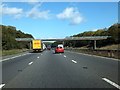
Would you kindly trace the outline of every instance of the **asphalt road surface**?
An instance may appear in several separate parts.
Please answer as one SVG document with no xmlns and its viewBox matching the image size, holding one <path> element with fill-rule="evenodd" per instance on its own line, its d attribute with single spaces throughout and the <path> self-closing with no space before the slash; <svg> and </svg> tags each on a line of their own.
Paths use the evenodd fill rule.
<svg viewBox="0 0 120 90">
<path fill-rule="evenodd" d="M 2 61 L 2 76 L 3 82 L 0 86 L 0 88 L 120 88 L 119 86 L 118 79 L 118 65 L 119 61 L 118 60 L 102 58 L 98 57 L 85 55 L 67 51 L 64 52 L 66 53 L 56 54 L 55 54 L 53 50 L 47 50 L 41 53 L 29 53 L 19 56 L 15 56 L 11 58 L 4 59 L 4 61 Z"/>
</svg>

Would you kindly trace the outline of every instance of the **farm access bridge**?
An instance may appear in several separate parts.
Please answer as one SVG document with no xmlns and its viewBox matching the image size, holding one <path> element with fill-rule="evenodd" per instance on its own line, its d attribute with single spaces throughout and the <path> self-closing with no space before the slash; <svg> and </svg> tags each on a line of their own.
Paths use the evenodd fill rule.
<svg viewBox="0 0 120 90">
<path fill-rule="evenodd" d="M 111 36 L 88 36 L 84 37 L 68 37 L 61 39 L 58 38 L 58 39 L 53 38 L 49 39 L 39 39 L 42 41 L 63 41 L 63 45 L 64 43 L 64 41 L 69 41 L 70 40 L 74 41 L 81 40 L 90 40 L 94 41 L 94 49 L 96 49 L 96 41 L 99 40 L 103 40 L 109 38 Z M 17 38 L 14 40 L 19 41 L 29 41 L 30 43 L 30 47 L 31 45 L 31 41 L 35 39 L 31 38 Z"/>
</svg>

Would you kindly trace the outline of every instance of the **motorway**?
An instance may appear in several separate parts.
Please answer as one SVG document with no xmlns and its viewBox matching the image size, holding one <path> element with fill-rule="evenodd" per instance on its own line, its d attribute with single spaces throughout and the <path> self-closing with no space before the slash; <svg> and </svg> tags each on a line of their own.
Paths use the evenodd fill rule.
<svg viewBox="0 0 120 90">
<path fill-rule="evenodd" d="M 14 58 L 4 59 L 4 61 L 2 61 L 2 76 L 3 82 L 0 86 L 2 88 L 118 88 L 120 89 L 119 85 L 118 84 L 118 65 L 119 61 L 117 60 L 92 56 L 80 54 L 73 52 L 65 51 L 65 53 L 57 54 L 55 54 L 53 50 L 45 50 L 44 52 L 38 53 L 28 53 Z"/>
</svg>

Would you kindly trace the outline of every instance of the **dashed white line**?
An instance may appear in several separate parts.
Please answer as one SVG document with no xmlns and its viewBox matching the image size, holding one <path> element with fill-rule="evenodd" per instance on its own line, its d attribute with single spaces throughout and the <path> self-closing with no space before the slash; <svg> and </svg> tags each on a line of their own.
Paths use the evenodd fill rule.
<svg viewBox="0 0 120 90">
<path fill-rule="evenodd" d="M 39 58 L 39 57 L 40 56 L 36 57 Z"/>
<path fill-rule="evenodd" d="M 27 65 L 29 65 L 33 64 L 33 62 L 31 62 Z"/>
<path fill-rule="evenodd" d="M 0 84 L 0 89 L 4 86 L 6 85 L 4 84 Z"/>
<path fill-rule="evenodd" d="M 117 84 L 106 78 L 102 78 L 103 80 L 117 88 L 120 89 L 120 86 Z"/>
<path fill-rule="evenodd" d="M 64 57 L 66 57 L 65 54 Z"/>
<path fill-rule="evenodd" d="M 70 60 L 74 63 L 76 63 L 78 62 L 74 60 Z"/>
</svg>

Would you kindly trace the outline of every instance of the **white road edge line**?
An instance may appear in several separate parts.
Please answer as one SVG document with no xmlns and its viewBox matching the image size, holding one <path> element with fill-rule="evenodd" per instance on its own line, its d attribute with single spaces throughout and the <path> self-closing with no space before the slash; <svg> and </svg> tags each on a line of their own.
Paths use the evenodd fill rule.
<svg viewBox="0 0 120 90">
<path fill-rule="evenodd" d="M 33 62 L 31 62 L 27 65 L 29 65 L 33 64 Z"/>
<path fill-rule="evenodd" d="M 99 56 L 95 55 L 88 54 L 76 52 L 67 51 L 67 52 L 79 54 L 90 56 L 92 56 L 102 58 L 109 59 L 117 61 L 119 61 L 119 59 L 112 58 Z"/>
<path fill-rule="evenodd" d="M 120 86 L 117 84 L 113 82 L 106 78 L 102 78 L 102 79 L 115 87 L 119 89 L 120 89 Z"/>
<path fill-rule="evenodd" d="M 74 60 L 70 60 L 74 63 L 78 63 Z"/>
<path fill-rule="evenodd" d="M 0 89 L 4 86 L 6 85 L 4 84 L 0 84 Z"/>
<path fill-rule="evenodd" d="M 31 53 L 27 53 L 25 54 L 24 54 L 12 57 L 1 60 L 0 62 L 5 61 L 16 58 L 22 56 L 24 56 Z"/>
</svg>

